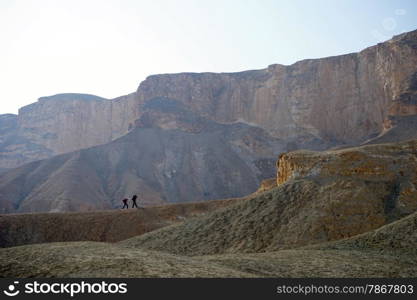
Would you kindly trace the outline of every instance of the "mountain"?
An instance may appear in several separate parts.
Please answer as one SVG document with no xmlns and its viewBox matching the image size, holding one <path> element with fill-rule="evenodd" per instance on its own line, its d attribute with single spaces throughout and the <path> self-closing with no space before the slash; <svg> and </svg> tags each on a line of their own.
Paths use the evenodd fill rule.
<svg viewBox="0 0 417 300">
<path fill-rule="evenodd" d="M 390 120 L 396 117 L 416 115 L 417 65 L 417 31 L 411 31 L 357 53 L 319 59 L 307 59 L 288 66 L 274 64 L 265 69 L 232 73 L 189 73 L 154 75 L 142 82 L 135 93 L 109 100 L 90 95 L 76 94 L 63 94 L 40 98 L 37 102 L 20 109 L 18 116 L 0 116 L 0 123 L 7 122 L 14 130 L 0 131 L 0 169 L 17 167 L 25 163 L 110 142 L 126 134 L 143 114 L 147 101 L 162 97 L 179 101 L 196 114 L 219 123 L 241 122 L 260 127 L 276 138 L 293 140 L 292 149 L 298 149 L 302 146 L 320 143 L 329 147 L 336 145 L 355 145 L 376 137 L 391 127 Z"/>
<path fill-rule="evenodd" d="M 3 213 L 46 211 L 73 211 L 99 209 L 107 209 L 119 206 L 122 198 L 138 193 L 143 205 L 207 200 L 234 197 L 241 197 L 256 191 L 261 180 L 275 176 L 275 155 L 286 150 L 288 143 L 272 137 L 263 129 L 242 123 L 221 124 L 202 117 L 190 111 L 180 102 L 163 98 L 156 98 L 146 103 L 145 112 L 128 134 L 110 143 L 57 156 L 49 159 L 33 162 L 0 175 L 0 206 Z"/>
<path fill-rule="evenodd" d="M 298 149 L 321 150 L 354 145 L 406 140 L 416 138 L 415 121 L 417 114 L 417 30 L 395 37 L 391 40 L 352 54 L 297 62 L 291 66 L 271 65 L 267 69 L 232 73 L 190 73 L 154 75 L 142 82 L 135 93 L 111 100 L 84 94 L 64 94 L 40 98 L 38 102 L 20 109 L 19 115 L 0 115 L 0 123 L 4 126 L 0 133 L 0 212 L 69 211 L 113 208 L 118 206 L 120 199 L 138 192 L 142 193 L 144 204 L 154 204 L 195 201 L 242 196 L 254 192 L 262 181 L 273 176 L 276 157 L 281 153 Z"/>
</svg>

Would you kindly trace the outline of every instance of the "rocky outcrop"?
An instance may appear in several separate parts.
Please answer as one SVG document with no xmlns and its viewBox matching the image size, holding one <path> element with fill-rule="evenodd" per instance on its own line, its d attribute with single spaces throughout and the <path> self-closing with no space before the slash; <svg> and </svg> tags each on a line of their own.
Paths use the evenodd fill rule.
<svg viewBox="0 0 417 300">
<path fill-rule="evenodd" d="M 40 98 L 37 102 L 21 109 L 16 119 L 17 125 L 14 136 L 7 145 L 0 145 L 0 168 L 15 167 L 27 162 L 110 142 L 127 133 L 137 119 L 145 113 L 147 102 L 156 98 L 168 98 L 180 102 L 195 114 L 219 123 L 243 122 L 260 127 L 276 138 L 285 139 L 291 149 L 325 149 L 336 145 L 359 144 L 377 136 L 392 128 L 392 118 L 416 115 L 417 69 L 417 30 L 395 37 L 391 40 L 352 54 L 325 58 L 304 60 L 289 66 L 274 64 L 265 69 L 233 73 L 191 73 L 152 75 L 142 82 L 135 93 L 111 100 L 90 95 L 66 94 Z M 7 138 L 0 131 L 0 140 Z"/>
<path fill-rule="evenodd" d="M 277 187 L 277 182 L 276 178 L 270 178 L 262 181 L 258 190 L 257 191 L 258 193 L 262 193 L 266 191 L 270 190 L 276 187 Z"/>
<path fill-rule="evenodd" d="M 297 151 L 281 154 L 277 163 L 277 184 L 280 185 L 291 180 L 303 178 L 312 178 L 326 187 L 334 189 L 334 193 L 331 197 L 335 204 L 345 205 L 345 203 L 355 201 L 359 206 L 374 198 L 376 202 L 383 200 L 385 214 L 390 217 L 395 218 L 409 214 L 417 210 L 417 140 L 398 144 L 390 144 L 372 145 L 346 149 L 320 152 L 306 151 Z"/>
</svg>

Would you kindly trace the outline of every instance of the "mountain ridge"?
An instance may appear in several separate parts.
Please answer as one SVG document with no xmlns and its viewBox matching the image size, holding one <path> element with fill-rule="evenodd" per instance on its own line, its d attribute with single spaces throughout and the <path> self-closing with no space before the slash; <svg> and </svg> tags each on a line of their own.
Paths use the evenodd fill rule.
<svg viewBox="0 0 417 300">
<path fill-rule="evenodd" d="M 414 100 L 416 88 L 413 79 L 416 73 L 417 56 L 416 51 L 417 30 L 394 36 L 391 40 L 367 48 L 356 53 L 317 59 L 306 59 L 290 65 L 272 64 L 264 69 L 227 73 L 186 73 L 151 75 L 142 82 L 134 93 L 97 104 L 80 102 L 75 98 L 64 107 L 42 105 L 39 101 L 23 108 L 17 119 L 18 128 L 9 137 L 10 143 L 0 146 L 0 168 L 12 168 L 28 162 L 109 142 L 127 133 L 143 113 L 142 106 L 150 99 L 162 97 L 179 100 L 195 113 L 209 118 L 219 123 L 228 123 L 241 120 L 265 129 L 271 135 L 278 138 L 293 138 L 300 141 L 318 139 L 325 144 L 351 145 L 363 142 L 384 132 L 389 117 L 417 113 Z M 44 120 L 39 120 L 39 116 L 44 116 Z"/>
</svg>

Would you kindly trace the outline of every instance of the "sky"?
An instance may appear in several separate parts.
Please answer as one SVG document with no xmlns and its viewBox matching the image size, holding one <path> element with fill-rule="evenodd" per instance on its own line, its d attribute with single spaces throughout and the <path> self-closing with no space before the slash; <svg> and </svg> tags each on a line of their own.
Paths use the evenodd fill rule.
<svg viewBox="0 0 417 300">
<path fill-rule="evenodd" d="M 88 93 L 111 99 L 135 91 L 142 80 L 153 74 L 187 72 L 234 72 L 252 69 L 261 69 L 275 63 L 288 65 L 303 59 L 325 57 L 359 51 L 400 33 L 417 29 L 417 1 L 409 0 L 209 0 L 0 0 L 0 113 L 17 113 L 18 108 L 36 101 L 40 97 L 63 93 Z"/>
</svg>

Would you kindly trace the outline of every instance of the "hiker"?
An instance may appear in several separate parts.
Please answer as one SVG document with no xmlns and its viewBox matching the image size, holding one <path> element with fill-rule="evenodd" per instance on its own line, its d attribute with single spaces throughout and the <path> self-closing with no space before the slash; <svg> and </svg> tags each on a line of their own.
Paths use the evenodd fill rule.
<svg viewBox="0 0 417 300">
<path fill-rule="evenodd" d="M 128 200 L 129 199 L 125 198 L 121 201 L 123 202 L 123 206 L 122 209 L 126 208 L 127 210 L 128 208 L 128 202 L 127 204 Z"/>
<path fill-rule="evenodd" d="M 132 208 L 136 207 L 137 208 L 138 208 L 136 200 L 137 200 L 137 195 L 133 195 L 132 200 Z"/>
</svg>

